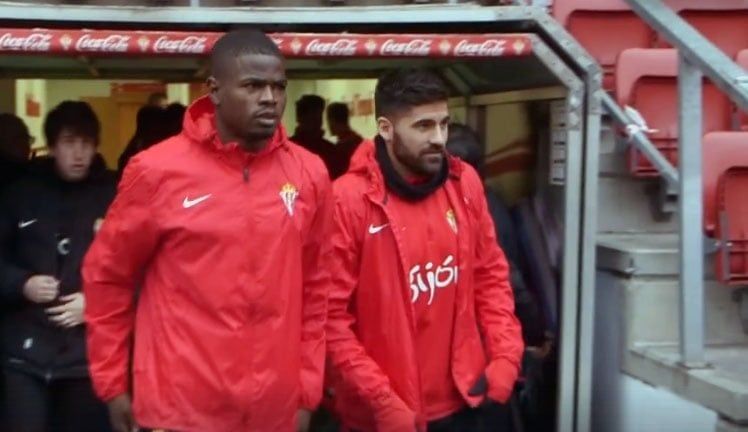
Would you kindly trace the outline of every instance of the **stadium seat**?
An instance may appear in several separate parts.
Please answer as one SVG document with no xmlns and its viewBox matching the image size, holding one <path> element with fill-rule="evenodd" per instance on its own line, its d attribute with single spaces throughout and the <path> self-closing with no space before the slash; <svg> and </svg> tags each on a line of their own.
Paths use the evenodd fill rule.
<svg viewBox="0 0 748 432">
<path fill-rule="evenodd" d="M 726 53 L 730 58 L 734 58 L 741 49 L 748 48 L 748 0 L 723 0 L 715 1 L 693 0 L 666 0 L 666 3 L 707 38 Z M 658 40 L 657 47 L 670 47 L 666 43 Z"/>
<path fill-rule="evenodd" d="M 730 168 L 743 166 L 748 167 L 748 132 L 719 131 L 705 134 L 702 140 L 702 161 L 704 205 L 704 231 L 709 236 L 713 238 L 718 220 L 718 208 L 717 192 L 719 179 Z"/>
<path fill-rule="evenodd" d="M 655 34 L 629 7 L 624 0 L 556 0 L 553 7 L 554 16 L 600 64 L 603 69 L 604 75 L 603 85 L 606 90 L 613 90 L 615 86 L 615 65 L 619 53 L 628 48 L 644 48 L 651 47 L 655 41 Z"/>
<path fill-rule="evenodd" d="M 677 51 L 670 49 L 626 49 L 619 57 L 617 67 L 616 98 L 621 106 L 629 105 L 639 111 L 651 129 L 656 130 L 649 134 L 649 138 L 670 162 L 677 165 L 677 150 L 679 134 L 677 68 Z M 721 93 L 714 85 L 705 81 L 703 88 L 703 134 L 714 131 L 730 130 L 732 122 L 732 108 L 728 98 Z M 646 177 L 659 175 L 656 168 L 641 154 L 632 147 L 629 156 L 629 166 L 632 173 L 638 176 Z"/>
<path fill-rule="evenodd" d="M 735 109 L 737 116 L 737 120 L 740 130 L 748 131 L 748 113 L 743 111 L 735 105 Z M 742 67 L 748 75 L 748 49 L 739 52 L 735 59 L 736 63 Z"/>
<path fill-rule="evenodd" d="M 728 169 L 720 178 L 717 193 L 717 206 L 718 216 L 715 233 L 716 238 L 720 240 L 716 262 L 716 273 L 718 280 L 725 284 L 745 286 L 748 282 L 748 201 L 746 197 L 748 193 L 748 165 Z M 748 137 L 744 136 L 742 142 L 744 148 L 748 143 Z"/>
</svg>

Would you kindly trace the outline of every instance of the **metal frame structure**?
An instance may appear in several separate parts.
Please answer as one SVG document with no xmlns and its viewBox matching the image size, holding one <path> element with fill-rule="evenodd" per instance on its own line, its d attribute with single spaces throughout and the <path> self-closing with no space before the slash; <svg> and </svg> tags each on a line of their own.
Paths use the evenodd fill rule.
<svg viewBox="0 0 748 432">
<path fill-rule="evenodd" d="M 470 24 L 507 24 L 530 23 L 536 34 L 532 38 L 534 53 L 569 90 L 566 96 L 568 134 L 564 218 L 564 236 L 561 314 L 558 410 L 557 432 L 590 431 L 593 326 L 594 316 L 598 162 L 601 126 L 602 73 L 599 66 L 563 28 L 541 8 L 517 6 L 485 7 L 461 4 L 402 7 L 277 8 L 166 8 L 124 7 L 110 8 L 79 6 L 40 6 L 34 8 L 34 23 L 39 21 L 81 23 L 94 27 L 108 23 L 149 24 L 175 29 L 182 25 L 209 27 L 254 24 L 259 26 L 292 25 L 301 29 L 324 25 L 337 28 L 360 24 L 377 24 L 391 32 L 408 25 L 450 23 L 464 24 L 464 33 L 470 33 Z M 23 22 L 29 19 L 29 7 L 0 1 L 0 19 Z"/>
<path fill-rule="evenodd" d="M 704 248 L 702 230 L 703 217 L 701 155 L 702 77 L 705 76 L 745 111 L 748 111 L 748 77 L 742 69 L 660 0 L 627 0 L 632 9 L 646 22 L 679 51 L 678 83 L 679 87 L 679 177 L 680 261 L 680 342 L 681 363 L 687 367 L 697 368 L 706 366 L 704 359 Z"/>
<path fill-rule="evenodd" d="M 644 131 L 635 123 L 609 94 L 603 92 L 602 97 L 602 103 L 607 113 L 611 115 L 613 119 L 617 124 L 628 128 L 627 133 L 630 141 L 655 167 L 668 185 L 668 189 L 677 191 L 679 183 L 679 178 L 677 169 L 670 163 L 649 139 Z"/>
</svg>

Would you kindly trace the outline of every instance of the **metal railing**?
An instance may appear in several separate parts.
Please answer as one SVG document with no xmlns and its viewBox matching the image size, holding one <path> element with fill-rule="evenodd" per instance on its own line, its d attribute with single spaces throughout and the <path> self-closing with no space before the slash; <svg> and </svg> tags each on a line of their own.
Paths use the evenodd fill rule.
<svg viewBox="0 0 748 432">
<path fill-rule="evenodd" d="M 687 367 L 702 367 L 706 365 L 704 354 L 704 270 L 703 213 L 702 152 L 702 96 L 703 76 L 708 77 L 713 83 L 742 109 L 748 112 L 748 79 L 745 72 L 721 51 L 660 0 L 626 0 L 635 12 L 674 47 L 679 52 L 678 77 L 679 113 L 679 161 L 677 182 L 679 189 L 679 223 L 680 303 L 680 345 L 681 363 Z M 657 167 L 658 163 L 654 159 L 650 159 Z"/>
</svg>

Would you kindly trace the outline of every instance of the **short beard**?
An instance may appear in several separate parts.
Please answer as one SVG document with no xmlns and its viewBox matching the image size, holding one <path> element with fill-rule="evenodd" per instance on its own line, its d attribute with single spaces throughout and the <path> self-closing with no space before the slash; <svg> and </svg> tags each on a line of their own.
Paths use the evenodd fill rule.
<svg viewBox="0 0 748 432">
<path fill-rule="evenodd" d="M 428 178 L 438 175 L 438 172 L 430 172 L 423 166 L 418 156 L 414 156 L 408 153 L 404 146 L 402 144 L 402 140 L 396 131 L 395 133 L 394 131 L 392 144 L 393 154 L 397 161 L 408 169 L 413 175 Z"/>
</svg>

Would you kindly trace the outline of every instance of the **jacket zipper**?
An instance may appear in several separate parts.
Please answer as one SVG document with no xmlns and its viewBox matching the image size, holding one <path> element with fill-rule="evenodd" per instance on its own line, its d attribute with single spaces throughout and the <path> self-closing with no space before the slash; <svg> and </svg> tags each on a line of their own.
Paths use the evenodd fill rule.
<svg viewBox="0 0 748 432">
<path fill-rule="evenodd" d="M 369 200 L 382 210 L 390 226 L 396 243 L 397 255 L 404 273 L 400 276 L 408 283 L 407 269 L 405 269 L 405 265 L 401 248 L 401 245 L 395 225 L 392 224 L 392 219 L 384 204 L 377 201 L 372 197 L 368 196 Z M 416 377 L 419 405 L 417 414 L 419 415 L 423 414 L 424 405 L 421 376 L 416 359 L 414 357 L 412 366 L 416 372 Z M 416 328 L 415 319 L 415 311 L 412 302 L 407 302 L 410 312 L 409 320 L 411 329 L 411 338 L 412 346 L 415 347 Z M 387 202 L 387 192 L 385 192 L 384 202 Z"/>
</svg>

